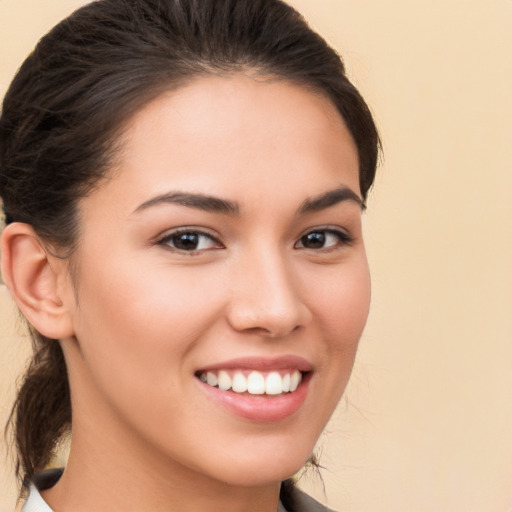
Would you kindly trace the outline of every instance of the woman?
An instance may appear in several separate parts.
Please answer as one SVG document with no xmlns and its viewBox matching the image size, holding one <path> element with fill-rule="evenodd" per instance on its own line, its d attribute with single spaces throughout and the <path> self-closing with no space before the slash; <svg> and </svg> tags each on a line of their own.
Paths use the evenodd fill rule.
<svg viewBox="0 0 512 512">
<path fill-rule="evenodd" d="M 346 77 L 339 56 L 288 6 L 276 0 L 101 0 L 85 6 L 52 30 L 23 64 L 6 95 L 0 125 L 0 188 L 6 219 L 2 237 L 2 275 L 32 331 L 35 352 L 12 413 L 19 458 L 18 472 L 24 488 L 31 488 L 25 511 L 193 510 L 313 510 L 321 506 L 299 493 L 288 479 L 304 465 L 346 386 L 369 307 L 370 283 L 361 229 L 361 212 L 374 177 L 379 139 L 367 105 Z M 69 459 L 64 471 L 43 472 L 60 440 L 68 430 L 73 431 Z"/>
</svg>

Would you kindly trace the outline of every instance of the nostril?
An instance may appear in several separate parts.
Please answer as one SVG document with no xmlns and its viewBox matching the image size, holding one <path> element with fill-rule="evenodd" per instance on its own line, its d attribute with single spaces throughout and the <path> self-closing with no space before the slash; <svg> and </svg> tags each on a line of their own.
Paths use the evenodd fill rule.
<svg viewBox="0 0 512 512">
<path fill-rule="evenodd" d="M 257 336 L 272 338 L 278 338 L 286 336 L 300 329 L 301 325 L 296 325 L 289 329 L 278 327 L 252 327 L 244 329 L 243 328 L 243 332 Z"/>
</svg>

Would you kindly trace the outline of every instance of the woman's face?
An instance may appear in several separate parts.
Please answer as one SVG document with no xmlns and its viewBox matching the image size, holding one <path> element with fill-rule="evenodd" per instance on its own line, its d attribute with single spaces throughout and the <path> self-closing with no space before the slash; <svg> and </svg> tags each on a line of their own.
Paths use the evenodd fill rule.
<svg viewBox="0 0 512 512">
<path fill-rule="evenodd" d="M 237 75 L 202 78 L 177 91 L 160 96 L 137 113 L 126 126 L 119 163 L 109 178 L 80 203 L 81 237 L 76 256 L 75 303 L 70 307 L 76 338 L 63 340 L 73 396 L 73 438 L 78 447 L 86 436 L 90 445 L 109 447 L 108 458 L 137 457 L 136 466 L 167 468 L 239 485 L 257 485 L 281 480 L 297 471 L 306 460 L 346 386 L 369 308 L 370 282 L 361 229 L 361 208 L 356 147 L 337 111 L 328 99 L 288 82 Z M 124 449 L 111 450 L 114 443 Z"/>
</svg>

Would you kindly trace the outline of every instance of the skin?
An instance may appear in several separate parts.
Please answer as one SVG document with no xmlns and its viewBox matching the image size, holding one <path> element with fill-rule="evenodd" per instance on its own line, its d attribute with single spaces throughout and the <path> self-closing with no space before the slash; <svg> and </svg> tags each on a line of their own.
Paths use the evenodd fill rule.
<svg viewBox="0 0 512 512">
<path fill-rule="evenodd" d="M 119 161 L 109 178 L 79 204 L 81 226 L 79 246 L 74 256 L 76 280 L 71 279 L 66 265 L 54 259 L 51 266 L 57 303 L 66 318 L 67 334 L 60 337 L 69 372 L 73 409 L 73 439 L 68 466 L 59 483 L 42 495 L 55 510 L 89 511 L 93 510 L 276 511 L 280 482 L 302 467 L 345 389 L 369 309 L 370 281 L 361 228 L 361 205 L 353 197 L 301 213 L 304 203 L 341 187 L 359 198 L 358 159 L 354 142 L 334 106 L 324 97 L 288 82 L 240 75 L 201 78 L 179 90 L 158 97 L 130 119 L 124 131 Z M 257 422 L 240 417 L 212 400 L 194 374 L 199 368 L 240 357 L 275 357 L 296 354 L 313 366 L 307 396 L 298 411 L 281 421 Z M 237 203 L 238 214 L 211 211 L 165 201 L 149 204 L 154 198 L 177 191 L 212 196 Z M 197 251 L 179 250 L 161 238 L 183 226 L 206 232 Z M 305 247 L 302 236 L 310 232 L 326 233 L 326 229 L 340 231 L 344 236 L 328 233 L 324 247 Z"/>
</svg>

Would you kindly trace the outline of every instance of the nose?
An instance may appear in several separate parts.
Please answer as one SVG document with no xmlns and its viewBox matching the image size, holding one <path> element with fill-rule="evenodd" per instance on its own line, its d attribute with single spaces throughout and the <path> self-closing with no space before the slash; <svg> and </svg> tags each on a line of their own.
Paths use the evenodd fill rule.
<svg viewBox="0 0 512 512">
<path fill-rule="evenodd" d="M 278 252 L 261 251 L 258 255 L 252 253 L 246 261 L 241 263 L 232 275 L 233 282 L 231 287 L 232 293 L 227 315 L 228 321 L 233 329 L 243 332 L 249 332 L 274 338 L 283 337 L 308 324 L 312 317 L 311 312 L 303 300 L 299 282 L 294 278 L 290 268 Z"/>
</svg>

